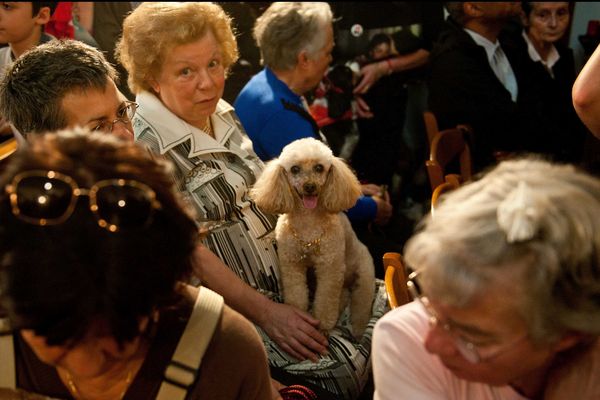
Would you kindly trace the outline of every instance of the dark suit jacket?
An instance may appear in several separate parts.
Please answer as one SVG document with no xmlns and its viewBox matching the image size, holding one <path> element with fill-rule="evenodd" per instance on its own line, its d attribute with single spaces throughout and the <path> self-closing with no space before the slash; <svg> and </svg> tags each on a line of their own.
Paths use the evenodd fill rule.
<svg viewBox="0 0 600 400">
<path fill-rule="evenodd" d="M 517 101 L 513 102 L 509 93 L 498 79 L 491 68 L 484 48 L 476 44 L 460 25 L 449 19 L 432 51 L 430 62 L 429 91 L 429 107 L 437 118 L 440 129 L 450 128 L 460 124 L 469 124 L 474 129 L 471 146 L 475 172 L 495 162 L 494 151 L 535 151 L 540 138 L 550 128 L 543 118 L 542 106 L 536 88 L 528 81 L 522 65 L 525 61 L 525 55 L 510 47 L 502 46 L 516 77 L 519 91 Z"/>
<path fill-rule="evenodd" d="M 576 114 L 572 102 L 572 87 L 576 78 L 573 53 L 571 49 L 559 43 L 555 44 L 560 58 L 552 68 L 554 79 L 540 61 L 534 62 L 528 55 L 527 45 L 520 29 L 508 29 L 502 34 L 506 45 L 511 50 L 528 56 L 523 64 L 529 83 L 537 88 L 542 106 L 543 118 L 550 122 L 554 128 L 549 133 L 539 150 L 557 161 L 580 162 L 587 130 Z"/>
</svg>

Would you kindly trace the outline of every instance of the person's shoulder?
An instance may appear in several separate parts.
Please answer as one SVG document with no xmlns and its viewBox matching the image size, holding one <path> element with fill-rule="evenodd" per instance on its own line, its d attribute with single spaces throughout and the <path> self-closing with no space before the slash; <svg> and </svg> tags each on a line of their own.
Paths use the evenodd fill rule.
<svg viewBox="0 0 600 400">
<path fill-rule="evenodd" d="M 574 52 L 572 48 L 564 44 L 560 43 L 555 43 L 555 47 L 560 57 L 560 59 L 562 59 L 569 62 L 574 63 Z"/>
<path fill-rule="evenodd" d="M 376 324 L 375 330 L 388 329 L 402 329 L 406 327 L 410 327 L 418 331 L 422 331 L 422 328 L 427 328 L 427 316 L 422 306 L 417 301 L 413 301 L 392 310 L 384 315 Z"/>
<path fill-rule="evenodd" d="M 219 334 L 221 345 L 237 347 L 248 349 L 252 348 L 260 350 L 259 352 L 263 351 L 262 342 L 253 324 L 243 316 L 229 306 L 225 305 L 223 309 L 222 318 L 220 323 Z"/>
<path fill-rule="evenodd" d="M 4 69 L 9 67 L 12 63 L 10 46 L 7 45 L 7 46 L 0 48 L 0 78 L 4 76 Z"/>
<path fill-rule="evenodd" d="M 250 79 L 242 89 L 238 96 L 238 100 L 240 97 L 260 94 L 264 92 L 269 86 L 266 74 L 266 70 L 264 69 L 259 72 L 250 78 Z"/>
<path fill-rule="evenodd" d="M 264 68 L 262 71 L 252 77 L 242 89 L 235 100 L 234 105 L 236 109 L 242 108 L 243 109 L 248 108 L 250 112 L 255 107 L 259 105 L 263 107 L 272 103 L 275 98 L 275 89 L 269 84 Z"/>
<path fill-rule="evenodd" d="M 514 24 L 509 24 L 499 33 L 498 39 L 502 47 L 505 52 L 510 51 L 512 48 L 513 51 L 518 50 L 518 51 L 527 52 L 527 44 L 523 36 L 524 32 L 523 28 L 519 27 Z"/>
<path fill-rule="evenodd" d="M 461 60 L 468 56 L 470 57 L 478 48 L 477 44 L 473 40 L 459 25 L 451 21 L 447 21 L 437 40 L 433 45 L 430 57 L 430 61 L 433 66 L 438 65 L 446 66 L 449 65 L 454 65 L 457 60 Z"/>
<path fill-rule="evenodd" d="M 204 358 L 198 380 L 189 399 L 202 399 L 206 398 L 228 400 L 265 399 L 270 398 L 271 392 L 267 357 L 263 343 L 254 326 L 240 314 L 225 304 L 222 314 Z"/>
</svg>

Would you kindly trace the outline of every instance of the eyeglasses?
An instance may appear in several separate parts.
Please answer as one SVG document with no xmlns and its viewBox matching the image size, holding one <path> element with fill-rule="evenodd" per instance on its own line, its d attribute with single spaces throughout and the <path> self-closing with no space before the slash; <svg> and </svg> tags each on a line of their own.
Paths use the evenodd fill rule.
<svg viewBox="0 0 600 400">
<path fill-rule="evenodd" d="M 154 210 L 161 208 L 154 191 L 148 186 L 135 180 L 117 179 L 102 180 L 97 182 L 88 189 L 80 188 L 72 177 L 53 171 L 33 170 L 17 174 L 5 189 L 10 199 L 12 213 L 21 220 L 28 223 L 41 226 L 61 224 L 71 216 L 75 208 L 79 196 L 89 196 L 89 208 L 96 218 L 99 226 L 111 232 L 116 232 L 120 228 L 145 227 L 151 222 Z"/>
<path fill-rule="evenodd" d="M 130 101 L 125 101 L 123 106 L 119 109 L 117 114 L 118 118 L 112 121 L 104 120 L 91 129 L 91 130 L 112 133 L 113 128 L 115 123 L 120 122 L 124 124 L 128 124 L 134 116 L 138 107 L 137 103 Z"/>
<path fill-rule="evenodd" d="M 515 345 L 529 336 L 526 334 L 502 346 L 488 346 L 484 347 L 476 345 L 462 336 L 456 330 L 450 322 L 443 322 L 431 304 L 427 296 L 423 294 L 419 285 L 416 279 L 420 271 L 415 271 L 408 276 L 407 283 L 407 287 L 413 298 L 418 300 L 428 314 L 430 326 L 433 327 L 439 326 L 448 334 L 453 338 L 455 346 L 463 357 L 470 362 L 474 364 L 489 360 L 512 348 Z"/>
</svg>

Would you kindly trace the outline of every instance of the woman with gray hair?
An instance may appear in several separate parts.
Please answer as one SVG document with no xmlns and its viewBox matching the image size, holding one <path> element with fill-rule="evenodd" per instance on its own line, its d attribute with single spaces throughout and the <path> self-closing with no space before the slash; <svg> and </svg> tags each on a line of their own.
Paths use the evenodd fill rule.
<svg viewBox="0 0 600 400">
<path fill-rule="evenodd" d="M 324 75 L 331 61 L 331 53 L 334 47 L 332 21 L 332 13 L 327 3 L 275 2 L 257 19 L 254 29 L 254 36 L 261 52 L 262 62 L 265 68 L 248 82 L 235 101 L 236 111 L 253 144 L 254 149 L 261 160 L 268 160 L 278 156 L 284 146 L 294 140 L 306 137 L 320 138 L 320 134 L 317 126 L 308 113 L 302 96 L 317 86 Z"/>
<path fill-rule="evenodd" d="M 535 159 L 523 159 L 503 162 L 481 179 L 450 193 L 434 215 L 406 245 L 406 261 L 415 271 L 409 277 L 408 286 L 416 300 L 387 314 L 375 326 L 373 360 L 376 393 L 375 400 L 402 398 L 419 399 L 592 399 L 600 396 L 600 276 L 600 181 L 567 165 L 558 165 Z"/>
<path fill-rule="evenodd" d="M 316 87 L 324 76 L 332 59 L 331 54 L 334 45 L 332 21 L 333 15 L 328 3 L 298 2 L 275 2 L 257 19 L 254 29 L 254 35 L 261 52 L 264 69 L 250 80 L 242 90 L 234 103 L 237 114 L 252 143 L 254 151 L 264 162 L 278 157 L 284 146 L 295 140 L 310 137 L 326 141 L 317 124 L 309 112 L 304 95 Z M 355 229 L 360 225 L 362 231 L 366 231 L 366 226 L 371 222 L 383 226 L 389 222 L 393 210 L 387 189 L 374 184 L 366 184 L 362 186 L 363 195 L 347 213 Z M 356 232 L 361 240 L 369 233 Z M 377 276 L 383 277 L 382 267 L 377 272 Z M 368 237 L 365 241 L 374 242 Z"/>
</svg>

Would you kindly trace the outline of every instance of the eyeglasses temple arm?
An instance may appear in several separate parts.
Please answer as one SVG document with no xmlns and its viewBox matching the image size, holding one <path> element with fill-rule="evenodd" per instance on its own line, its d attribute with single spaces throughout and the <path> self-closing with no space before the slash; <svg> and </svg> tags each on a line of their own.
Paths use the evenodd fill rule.
<svg viewBox="0 0 600 400">
<path fill-rule="evenodd" d="M 24 135 L 11 123 L 9 123 L 10 126 L 13 132 L 15 138 L 18 144 L 18 146 L 27 146 L 27 141 Z"/>
</svg>

